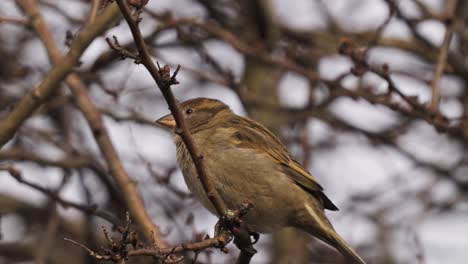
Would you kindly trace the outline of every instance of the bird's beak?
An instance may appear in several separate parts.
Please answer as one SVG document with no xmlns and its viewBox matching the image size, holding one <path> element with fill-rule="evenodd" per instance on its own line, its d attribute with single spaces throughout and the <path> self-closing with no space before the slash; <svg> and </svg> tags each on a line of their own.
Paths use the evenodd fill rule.
<svg viewBox="0 0 468 264">
<path fill-rule="evenodd" d="M 169 128 L 173 129 L 172 128 L 176 127 L 176 123 L 172 115 L 171 114 L 167 114 L 169 115 L 164 116 L 157 120 L 156 119 L 156 123 L 160 125 Z"/>
</svg>

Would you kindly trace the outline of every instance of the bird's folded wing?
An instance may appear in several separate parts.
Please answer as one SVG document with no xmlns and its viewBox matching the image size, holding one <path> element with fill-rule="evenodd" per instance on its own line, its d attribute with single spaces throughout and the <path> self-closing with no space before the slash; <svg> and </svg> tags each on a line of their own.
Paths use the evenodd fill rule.
<svg viewBox="0 0 468 264">
<path fill-rule="evenodd" d="M 321 200 L 325 208 L 331 210 L 338 210 L 338 209 L 323 192 L 323 188 L 313 176 L 298 162 L 290 155 L 286 148 L 279 139 L 264 127 L 246 118 L 236 117 L 232 121 L 237 129 L 232 134 L 234 143 L 238 147 L 256 149 L 264 152 L 270 155 L 281 167 L 284 173 L 300 186 L 310 193 L 314 195 Z"/>
</svg>

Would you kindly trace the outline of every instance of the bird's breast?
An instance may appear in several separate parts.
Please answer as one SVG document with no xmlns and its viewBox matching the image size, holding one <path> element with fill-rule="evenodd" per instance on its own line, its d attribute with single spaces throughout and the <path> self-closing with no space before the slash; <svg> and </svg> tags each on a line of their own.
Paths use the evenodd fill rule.
<svg viewBox="0 0 468 264">
<path fill-rule="evenodd" d="M 230 209 L 237 209 L 246 202 L 252 203 L 253 207 L 246 216 L 245 223 L 257 232 L 271 232 L 279 229 L 287 225 L 288 210 L 292 210 L 294 206 L 292 195 L 301 189 L 294 184 L 277 169 L 278 165 L 266 154 L 253 149 L 239 148 L 222 142 L 222 135 L 211 134 L 211 137 L 202 137 L 196 134 L 194 139 L 204 158 L 204 166 L 217 192 Z M 196 169 L 188 151 L 181 139 L 177 135 L 176 140 L 178 162 L 188 188 L 203 205 L 214 214 L 216 213 L 197 175 Z"/>
</svg>

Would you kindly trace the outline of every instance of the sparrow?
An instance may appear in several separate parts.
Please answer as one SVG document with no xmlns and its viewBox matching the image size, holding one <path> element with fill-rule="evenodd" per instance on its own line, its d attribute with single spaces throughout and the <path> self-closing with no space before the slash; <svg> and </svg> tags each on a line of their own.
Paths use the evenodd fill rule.
<svg viewBox="0 0 468 264">
<path fill-rule="evenodd" d="M 293 227 L 301 229 L 323 241 L 338 250 L 350 263 L 366 263 L 345 241 L 334 229 L 324 212 L 325 209 L 337 211 L 337 207 L 325 194 L 321 185 L 288 151 L 278 138 L 264 126 L 253 120 L 237 115 L 225 104 L 219 100 L 206 98 L 196 98 L 180 103 L 188 129 L 204 160 L 204 166 L 217 192 L 230 210 L 240 208 L 247 200 L 253 206 L 242 219 L 249 231 L 261 233 L 271 233 L 286 227 Z M 214 214 L 218 214 L 208 198 L 198 177 L 195 166 L 188 151 L 181 138 L 176 132 L 177 127 L 173 116 L 169 114 L 157 120 L 158 124 L 171 129 L 174 137 L 177 150 L 177 161 L 189 189 L 205 208 Z"/>
</svg>

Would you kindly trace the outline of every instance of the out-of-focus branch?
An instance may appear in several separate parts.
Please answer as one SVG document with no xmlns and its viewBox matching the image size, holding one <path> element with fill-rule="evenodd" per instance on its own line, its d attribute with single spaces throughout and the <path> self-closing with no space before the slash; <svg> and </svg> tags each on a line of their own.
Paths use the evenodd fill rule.
<svg viewBox="0 0 468 264">
<path fill-rule="evenodd" d="M 31 262 L 31 258 L 32 259 L 37 248 L 37 243 L 32 242 L 25 240 L 26 241 L 10 242 L 4 242 L 0 243 L 0 253 L 3 261 L 5 258 L 5 263 L 18 263 Z M 48 264 L 61 264 L 65 263 L 72 264 L 80 264 L 85 263 L 83 259 L 80 254 L 77 254 L 76 250 L 70 252 L 70 247 L 62 243 L 58 245 L 58 243 L 53 246 L 55 246 L 54 250 L 50 251 L 51 254 L 48 256 L 47 261 Z"/>
<path fill-rule="evenodd" d="M 0 194 L 0 214 L 5 215 L 15 214 L 22 218 L 29 226 L 34 222 L 41 224 L 46 224 L 49 216 L 49 211 L 45 208 L 22 200 L 15 197 L 9 196 L 4 194 Z M 60 224 L 61 232 L 66 233 L 75 237 L 80 237 L 82 233 L 82 224 L 78 221 L 72 221 L 61 217 Z"/>
<path fill-rule="evenodd" d="M 389 94 L 394 93 L 396 94 L 411 108 L 404 112 L 411 116 L 416 116 L 424 120 L 438 130 L 449 134 L 457 138 L 465 140 L 468 139 L 468 131 L 465 130 L 463 123 L 452 124 L 447 117 L 443 115 L 440 111 L 429 113 L 426 106 L 419 102 L 417 97 L 406 96 L 395 83 L 390 75 L 390 68 L 385 64 L 380 67 L 369 65 L 363 56 L 362 52 L 354 47 L 352 42 L 345 38 L 340 45 L 339 50 L 341 54 L 349 56 L 352 60 L 355 66 L 351 69 L 351 73 L 357 76 L 361 76 L 366 72 L 371 72 L 377 75 L 388 83 L 388 93 L 380 99 L 381 103 L 386 104 L 392 109 L 405 109 L 401 105 L 392 103 L 391 104 Z"/>
<path fill-rule="evenodd" d="M 225 41 L 230 44 L 234 48 L 240 52 L 246 55 L 250 56 L 263 63 L 267 64 L 271 64 L 283 69 L 295 72 L 302 75 L 311 80 L 316 80 L 319 78 L 316 72 L 313 71 L 295 63 L 288 58 L 283 56 L 273 55 L 267 53 L 264 49 L 250 46 L 241 39 L 236 36 L 232 33 L 219 27 L 212 23 L 200 23 L 193 21 L 186 21 L 192 25 L 198 27 L 215 36 Z"/>
<path fill-rule="evenodd" d="M 91 9 L 90 7 L 90 12 L 88 20 L 88 24 L 91 23 L 93 23 L 97 16 L 100 4 L 100 1 L 98 0 L 92 0 Z"/>
<path fill-rule="evenodd" d="M 149 119 L 144 117 L 144 116 L 139 114 L 136 112 L 132 112 L 125 115 L 116 113 L 107 108 L 100 108 L 99 111 L 106 116 L 107 116 L 117 122 L 129 122 L 150 126 L 154 126 L 154 120 Z"/>
<path fill-rule="evenodd" d="M 292 71 L 302 75 L 311 80 L 319 79 L 317 73 L 313 71 L 295 63 L 285 56 L 277 55 L 268 53 L 266 48 L 260 45 L 258 46 L 252 46 L 234 33 L 211 22 L 202 22 L 192 19 L 179 19 L 171 21 L 171 23 L 181 26 L 192 26 L 198 28 L 215 37 L 224 41 L 243 54 L 254 58 L 259 61 L 266 64 L 271 64 L 283 69 Z M 153 12 L 149 14 L 156 19 L 162 19 L 161 16 Z"/>
<path fill-rule="evenodd" d="M 84 169 L 90 169 L 100 180 L 105 185 L 108 192 L 112 199 L 116 201 L 123 201 L 122 195 L 116 189 L 115 184 L 110 179 L 108 171 L 96 159 L 96 157 L 90 156 L 83 154 L 76 154 L 76 153 L 68 155 L 62 159 L 52 159 L 36 154 L 25 149 L 25 148 L 16 147 L 3 150 L 0 151 L 0 160 L 32 162 L 41 166 L 47 166 L 65 169 L 73 169 L 77 170 Z"/>
<path fill-rule="evenodd" d="M 440 83 L 446 64 L 447 57 L 450 44 L 452 37 L 457 25 L 457 20 L 455 14 L 456 12 L 457 0 L 449 0 L 447 4 L 448 5 L 447 12 L 449 17 L 446 18 L 446 29 L 443 41 L 441 45 L 438 58 L 437 65 L 432 82 L 432 98 L 431 102 L 430 109 L 435 112 L 439 110 L 440 94 Z"/>
<path fill-rule="evenodd" d="M 110 5 L 103 13 L 102 15 L 97 18 L 95 22 L 83 28 L 73 42 L 68 53 L 47 75 L 38 87 L 34 89 L 22 98 L 20 102 L 16 106 L 5 118 L 0 121 L 0 148 L 12 138 L 17 130 L 27 118 L 31 116 L 35 110 L 45 102 L 59 87 L 60 82 L 69 74 L 78 63 L 78 61 L 84 51 L 92 41 L 109 27 L 109 25 L 115 21 L 118 13 L 115 5 Z"/>
<path fill-rule="evenodd" d="M 48 166 L 57 167 L 65 169 L 72 169 L 87 168 L 93 171 L 98 174 L 103 175 L 107 173 L 105 169 L 97 162 L 93 158 L 92 156 L 80 155 L 67 156 L 62 159 L 49 159 L 46 157 L 40 155 L 36 155 L 33 153 L 25 149 L 17 147 L 0 151 L 0 160 L 5 161 L 5 160 L 18 161 L 30 161 L 42 166 Z"/>
<path fill-rule="evenodd" d="M 38 246 L 35 251 L 34 258 L 34 263 L 41 264 L 47 263 L 47 258 L 52 255 L 52 253 L 57 235 L 60 222 L 60 216 L 57 207 L 57 201 L 50 197 L 49 201 L 46 203 L 50 213 L 48 222 L 43 234 L 40 234 L 36 241 L 39 241 Z M 50 191 L 50 194 L 54 194 L 58 196 L 60 192 L 68 182 L 70 178 L 70 174 L 64 171 L 61 182 L 60 182 L 59 186 Z"/>
<path fill-rule="evenodd" d="M 138 192 L 136 184 L 132 182 L 121 161 L 113 145 L 105 127 L 99 111 L 93 103 L 87 91 L 86 87 L 81 81 L 77 74 L 72 74 L 65 79 L 77 101 L 77 104 L 87 120 L 89 125 L 113 176 L 120 190 L 124 193 L 123 197 L 129 210 L 139 226 L 143 229 L 143 234 L 148 241 L 156 241 L 159 246 L 164 246 L 165 244 L 158 227 L 154 225 L 144 206 L 143 200 Z M 34 18 L 33 22 L 33 26 L 46 47 L 50 59 L 54 64 L 58 65 L 62 58 L 60 51 L 46 25 L 45 21 L 41 15 L 36 1 L 22 0 L 17 0 L 18 4 L 27 12 L 29 16 Z M 115 8 L 115 5 L 111 5 L 106 9 Z M 78 40 L 74 39 L 73 43 Z"/>
<path fill-rule="evenodd" d="M 420 49 L 425 49 L 427 48 L 434 49 L 437 47 L 419 31 L 417 27 L 418 23 L 422 20 L 417 20 L 409 18 L 405 15 L 403 11 L 399 6 L 396 1 L 392 0 L 384 0 L 390 8 L 394 9 L 396 17 L 400 18 L 407 26 L 411 32 L 413 36 L 414 40 L 413 42 L 417 42 Z M 448 50 L 447 58 L 454 71 L 461 75 L 468 75 L 468 68 L 461 57 L 456 54 L 452 53 Z M 463 8 L 463 3 L 466 1 L 460 1 L 458 6 Z M 458 11 L 462 10 L 462 8 L 458 8 L 460 9 Z"/>
<path fill-rule="evenodd" d="M 100 210 L 94 205 L 83 205 L 73 202 L 65 200 L 60 197 L 58 193 L 54 191 L 28 181 L 23 178 L 20 171 L 15 168 L 11 166 L 1 166 L 0 170 L 4 170 L 8 172 L 11 176 L 17 180 L 18 182 L 30 187 L 42 193 L 58 203 L 65 208 L 70 207 L 74 208 L 86 213 L 95 215 L 104 219 L 114 224 L 118 224 L 119 222 L 115 217 L 108 213 Z"/>
<path fill-rule="evenodd" d="M 1 16 L 0 17 L 0 24 L 3 23 L 9 23 L 14 24 L 23 25 L 23 26 L 28 24 L 28 21 L 22 18 L 13 17 Z"/>
</svg>

